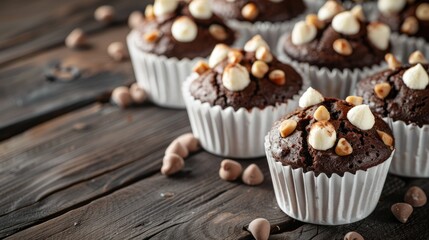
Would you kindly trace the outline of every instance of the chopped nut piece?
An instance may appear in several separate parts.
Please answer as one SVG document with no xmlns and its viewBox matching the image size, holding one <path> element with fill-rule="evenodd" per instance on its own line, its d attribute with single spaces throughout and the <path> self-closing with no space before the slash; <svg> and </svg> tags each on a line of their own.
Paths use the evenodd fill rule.
<svg viewBox="0 0 429 240">
<path fill-rule="evenodd" d="M 415 12 L 417 18 L 423 21 L 429 21 L 429 3 L 421 3 L 417 8 Z"/>
<path fill-rule="evenodd" d="M 336 154 L 340 156 L 346 156 L 350 155 L 353 151 L 353 149 L 349 142 L 344 138 L 339 139 L 339 140 L 335 149 Z"/>
<path fill-rule="evenodd" d="M 296 121 L 291 119 L 286 119 L 288 120 L 284 120 L 280 125 L 278 129 L 282 138 L 286 138 L 287 137 L 293 132 L 294 132 L 297 126 L 297 122 Z"/>
<path fill-rule="evenodd" d="M 401 63 L 393 54 L 389 53 L 385 55 L 385 61 L 388 63 L 389 69 L 394 70 L 397 68 L 399 68 L 401 65 Z"/>
<path fill-rule="evenodd" d="M 347 102 L 356 106 L 359 105 L 361 105 L 363 103 L 363 99 L 362 97 L 354 96 L 349 96 L 344 100 Z"/>
<path fill-rule="evenodd" d="M 182 143 L 177 140 L 174 140 L 174 141 L 170 143 L 165 152 L 166 155 L 172 153 L 176 154 L 183 158 L 185 158 L 189 155 L 189 151 Z"/>
<path fill-rule="evenodd" d="M 94 13 L 94 16 L 97 21 L 105 23 L 109 23 L 113 21 L 115 16 L 115 10 L 112 6 L 106 5 L 105 5 L 97 8 Z"/>
<path fill-rule="evenodd" d="M 255 55 L 256 59 L 261 60 L 267 63 L 269 63 L 273 60 L 273 56 L 268 48 L 264 46 L 260 46 L 262 47 L 257 48 Z"/>
<path fill-rule="evenodd" d="M 261 184 L 264 180 L 264 176 L 262 172 L 259 167 L 255 164 L 250 164 L 244 171 L 242 177 L 242 181 L 246 184 L 252 186 Z"/>
<path fill-rule="evenodd" d="M 319 19 L 316 14 L 311 14 L 307 15 L 305 20 L 307 24 L 315 26 L 318 29 L 324 28 L 325 24 L 323 21 L 319 20 Z"/>
<path fill-rule="evenodd" d="M 393 145 L 393 138 L 388 134 L 382 131 L 378 130 L 377 131 L 377 132 L 379 136 L 385 145 L 390 146 L 388 147 L 392 147 Z"/>
<path fill-rule="evenodd" d="M 409 56 L 409 60 L 408 60 L 410 64 L 415 64 L 420 63 L 424 64 L 428 63 L 427 59 L 426 59 L 422 53 L 423 52 L 417 51 L 414 52 Z"/>
<path fill-rule="evenodd" d="M 269 67 L 265 62 L 258 60 L 253 63 L 251 70 L 252 75 L 258 78 L 261 78 L 268 72 L 269 68 Z"/>
<path fill-rule="evenodd" d="M 220 41 L 222 41 L 226 39 L 227 38 L 227 34 L 224 28 L 220 25 L 216 24 L 212 24 L 211 26 L 210 24 L 209 30 L 210 34 L 216 39 Z"/>
<path fill-rule="evenodd" d="M 404 34 L 412 35 L 416 34 L 419 28 L 418 20 L 415 17 L 411 16 L 406 18 L 401 26 L 401 32 L 406 33 Z"/>
<path fill-rule="evenodd" d="M 380 83 L 375 85 L 374 90 L 375 95 L 380 99 L 385 99 L 383 98 L 387 97 L 391 90 L 391 87 L 389 83 Z"/>
<path fill-rule="evenodd" d="M 243 57 L 243 55 L 240 51 L 236 50 L 232 50 L 230 51 L 229 51 L 227 55 L 228 59 L 228 62 L 231 63 L 240 63 Z"/>
<path fill-rule="evenodd" d="M 151 20 L 155 19 L 155 17 L 153 5 L 150 4 L 146 6 L 144 14 L 145 14 L 146 19 Z"/>
<path fill-rule="evenodd" d="M 232 160 L 226 159 L 222 161 L 221 164 L 219 171 L 219 175 L 222 180 L 229 181 L 234 181 L 241 175 L 242 171 L 242 167 L 240 163 Z"/>
<path fill-rule="evenodd" d="M 160 36 L 160 32 L 156 30 L 154 30 L 152 31 L 147 33 L 143 36 L 145 41 L 151 43 L 156 41 Z"/>
<path fill-rule="evenodd" d="M 200 60 L 202 61 L 196 62 L 198 63 L 194 66 L 193 71 L 194 72 L 198 74 L 199 75 L 200 75 L 209 70 L 210 68 L 207 62 Z"/>
<path fill-rule="evenodd" d="M 128 53 L 125 46 L 122 42 L 114 42 L 108 45 L 107 51 L 109 55 L 110 56 L 116 61 L 121 61 L 127 58 L 128 57 Z"/>
<path fill-rule="evenodd" d="M 314 118 L 318 121 L 326 121 L 330 120 L 330 114 L 325 106 L 321 105 L 323 106 L 319 106 L 314 113 Z"/>
<path fill-rule="evenodd" d="M 70 48 L 78 48 L 85 47 L 87 44 L 87 39 L 85 33 L 80 28 L 76 28 L 66 37 L 65 42 L 66 46 Z"/>
<path fill-rule="evenodd" d="M 258 16 L 259 12 L 258 8 L 257 7 L 254 3 L 248 3 L 243 7 L 241 11 L 241 15 L 246 19 L 249 20 L 253 20 Z"/>
<path fill-rule="evenodd" d="M 269 80 L 273 82 L 275 84 L 280 86 L 285 84 L 286 82 L 285 74 L 284 71 L 280 70 L 273 70 L 269 75 Z"/>
<path fill-rule="evenodd" d="M 333 48 L 338 54 L 346 56 L 351 55 L 353 51 L 351 46 L 349 42 L 345 39 L 336 39 L 333 44 Z"/>
</svg>

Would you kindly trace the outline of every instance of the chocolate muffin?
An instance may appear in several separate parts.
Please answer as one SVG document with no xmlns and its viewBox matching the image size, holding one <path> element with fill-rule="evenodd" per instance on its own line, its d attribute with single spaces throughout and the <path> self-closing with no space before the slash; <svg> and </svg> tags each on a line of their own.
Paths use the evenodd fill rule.
<svg viewBox="0 0 429 240">
<path fill-rule="evenodd" d="M 289 65 L 280 62 L 276 57 L 272 55 L 266 42 L 259 36 L 256 36 L 248 42 L 242 50 L 235 49 L 231 49 L 224 45 L 218 45 L 213 51 L 209 60 L 209 66 L 199 68 L 204 70 L 202 71 L 196 70 L 201 73 L 190 85 L 190 92 L 193 97 L 198 100 L 209 103 L 213 106 L 217 105 L 223 108 L 232 107 L 236 110 L 243 108 L 250 109 L 256 107 L 262 109 L 268 106 L 275 106 L 276 104 L 285 103 L 300 91 L 304 82 L 296 70 Z"/>
<path fill-rule="evenodd" d="M 373 111 L 384 117 L 389 117 L 395 120 L 400 120 L 408 124 L 416 124 L 420 127 L 429 123 L 429 69 L 429 65 L 427 61 L 424 57 L 421 52 L 414 52 L 409 59 L 410 64 L 402 64 L 391 54 L 385 55 L 390 68 L 360 81 L 357 85 L 357 94 L 363 97 L 365 102 L 370 106 Z"/>
<path fill-rule="evenodd" d="M 280 22 L 289 20 L 297 16 L 305 11 L 306 7 L 302 0 L 286 1 L 288 0 L 238 0 L 234 1 L 224 0 L 211 0 L 213 11 L 219 15 L 227 19 L 233 19 L 241 21 L 255 22 L 259 21 L 276 22 Z"/>
<path fill-rule="evenodd" d="M 207 0 L 195 0 L 191 1 L 171 0 L 156 0 L 153 6 L 149 4 L 146 8 L 144 21 L 135 29 L 140 32 L 141 40 L 138 45 L 141 50 L 145 52 L 168 57 L 175 57 L 179 59 L 186 58 L 190 58 L 203 57 L 207 56 L 216 44 L 223 43 L 230 45 L 235 41 L 235 32 L 228 27 L 220 17 L 212 13 L 209 4 Z"/>
<path fill-rule="evenodd" d="M 418 0 L 414 1 L 400 0 L 391 1 L 393 0 L 378 0 L 379 20 L 388 25 L 393 31 L 416 37 L 423 37 L 424 39 L 429 40 L 429 0 Z"/>
<path fill-rule="evenodd" d="M 319 10 L 317 15 L 313 14 L 307 16 L 305 21 L 301 21 L 296 24 L 291 32 L 281 44 L 283 50 L 290 59 L 300 62 L 304 62 L 319 67 L 326 67 L 329 69 L 351 69 L 368 67 L 381 62 L 385 54 L 389 51 L 390 47 L 389 39 L 390 35 L 390 30 L 387 25 L 377 22 L 367 22 L 361 6 L 356 6 L 349 11 L 345 11 L 343 6 L 335 1 L 327 1 L 325 5 Z"/>
<path fill-rule="evenodd" d="M 335 173 L 341 176 L 346 172 L 354 173 L 359 170 L 365 170 L 383 162 L 391 156 L 393 148 L 393 142 L 392 133 L 388 125 L 379 117 L 371 112 L 367 105 L 353 105 L 360 104 L 361 99 L 357 97 L 348 97 L 347 101 L 331 98 L 325 98 L 316 90 L 309 88 L 303 95 L 299 102 L 301 109 L 284 117 L 275 123 L 268 135 L 271 148 L 267 150 L 267 154 L 271 154 L 272 158 L 286 166 L 290 166 L 295 169 L 302 168 L 304 172 L 312 171 L 317 175 L 324 172 L 328 177 Z"/>
</svg>

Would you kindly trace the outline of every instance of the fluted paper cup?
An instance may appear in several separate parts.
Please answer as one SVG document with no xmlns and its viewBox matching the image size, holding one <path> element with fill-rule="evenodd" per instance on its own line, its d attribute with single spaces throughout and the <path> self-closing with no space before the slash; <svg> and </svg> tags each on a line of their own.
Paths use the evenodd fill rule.
<svg viewBox="0 0 429 240">
<path fill-rule="evenodd" d="M 429 125 L 425 125 L 420 127 L 415 124 L 407 124 L 402 121 L 392 121 L 392 129 L 395 140 L 396 153 L 393 157 L 392 163 L 390 168 L 390 172 L 397 175 L 409 177 L 429 177 Z"/>
<path fill-rule="evenodd" d="M 264 137 L 271 127 L 273 122 L 286 114 L 295 110 L 298 106 L 299 98 L 303 91 L 308 86 L 304 80 L 303 87 L 299 93 L 285 103 L 279 104 L 276 106 L 268 106 L 262 109 L 256 107 L 249 110 L 241 108 L 236 111 L 231 106 L 223 109 L 219 106 L 212 106 L 208 103 L 204 103 L 194 98 L 189 91 L 190 84 L 197 77 L 193 75 L 185 81 L 182 89 L 191 126 L 193 133 L 199 140 L 203 148 L 209 152 L 219 156 L 235 158 L 252 158 L 264 156 Z"/>
<path fill-rule="evenodd" d="M 273 158 L 270 152 L 270 143 L 267 136 L 265 142 L 266 154 L 276 197 L 278 205 L 285 213 L 291 217 L 304 222 L 322 225 L 336 225 L 352 223 L 366 218 L 375 208 L 379 200 L 388 171 L 393 154 L 386 160 L 382 163 L 366 170 L 359 170 L 354 174 L 346 172 L 342 177 L 337 174 L 333 174 L 329 177 L 323 173 L 316 176 L 314 171 L 304 172 L 302 168 L 293 169 L 291 166 L 284 166 Z"/>
<path fill-rule="evenodd" d="M 410 54 L 417 50 L 421 51 L 422 52 L 424 56 L 429 57 L 429 43 L 427 42 L 422 38 L 409 37 L 409 36 L 403 34 L 393 33 L 392 33 L 391 37 L 392 49 L 392 53 L 397 57 L 403 62 L 408 62 L 408 57 L 409 59 Z"/>
<path fill-rule="evenodd" d="M 307 63 L 299 62 L 291 59 L 283 50 L 283 44 L 289 34 L 288 32 L 281 37 L 277 47 L 278 55 L 279 59 L 294 66 L 296 68 L 300 69 L 305 75 L 309 77 L 310 86 L 318 90 L 322 95 L 344 99 L 354 93 L 355 87 L 358 81 L 384 69 L 387 68 L 387 64 L 383 62 L 379 65 L 374 65 L 370 67 L 350 69 L 329 69 L 325 67 L 319 67 L 311 65 Z"/>
<path fill-rule="evenodd" d="M 138 32 L 134 30 L 127 36 L 127 42 L 133 67 L 138 85 L 147 93 L 149 99 L 156 104 L 160 106 L 172 108 L 179 108 L 184 109 L 185 105 L 181 91 L 181 86 L 183 82 L 191 73 L 194 65 L 203 58 L 188 59 L 186 58 L 180 60 L 176 58 L 169 58 L 145 52 L 138 48 L 137 44 L 138 36 Z"/>
</svg>

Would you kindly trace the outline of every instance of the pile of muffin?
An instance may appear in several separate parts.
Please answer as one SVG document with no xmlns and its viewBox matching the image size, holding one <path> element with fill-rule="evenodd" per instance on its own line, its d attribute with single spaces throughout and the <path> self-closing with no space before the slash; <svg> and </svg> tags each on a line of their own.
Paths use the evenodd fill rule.
<svg viewBox="0 0 429 240">
<path fill-rule="evenodd" d="M 281 209 L 290 216 L 305 222 L 334 225 L 354 222 L 363 219 L 373 211 L 378 201 L 388 172 L 409 177 L 429 177 L 429 65 L 424 55 L 429 53 L 429 0 L 379 0 L 376 4 L 378 11 L 367 14 L 362 6 L 354 4 L 345 5 L 333 0 L 325 1 L 318 10 L 304 1 L 269 0 L 155 0 L 153 5 L 147 6 L 142 20 L 126 38 L 138 84 L 155 104 L 166 107 L 187 109 L 193 133 L 205 150 L 217 155 L 234 158 L 254 158 L 266 155 L 277 201 Z M 402 47 L 400 39 L 405 39 L 407 46 Z M 403 51 L 399 55 L 395 49 Z"/>
</svg>

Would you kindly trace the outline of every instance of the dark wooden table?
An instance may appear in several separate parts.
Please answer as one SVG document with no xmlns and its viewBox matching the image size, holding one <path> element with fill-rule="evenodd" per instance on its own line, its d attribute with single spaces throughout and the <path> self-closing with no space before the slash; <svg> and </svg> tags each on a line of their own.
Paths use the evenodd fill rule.
<svg viewBox="0 0 429 240">
<path fill-rule="evenodd" d="M 417 185 L 429 193 L 429 180 L 409 179 L 389 175 L 380 201 L 376 209 L 367 219 L 353 224 L 340 226 L 319 226 L 295 221 L 283 213 L 276 203 L 265 158 L 241 161 L 244 166 L 257 162 L 264 172 L 265 181 L 261 186 L 251 187 L 238 182 L 226 182 L 219 179 L 218 170 L 221 159 L 202 150 L 186 159 L 186 169 L 169 179 L 159 172 L 164 151 L 170 141 L 179 135 L 190 131 L 186 111 L 163 109 L 150 104 L 123 110 L 108 103 L 109 94 L 114 87 L 132 84 L 134 78 L 130 61 L 114 62 L 105 51 L 111 41 L 124 41 L 129 30 L 125 22 L 131 10 L 143 10 L 145 1 L 126 0 L 116 1 L 80 0 L 72 1 L 40 0 L 36 1 L 16 0 L 1 0 L 0 5 L 0 140 L 0 238 L 19 239 L 129 239 L 252 239 L 245 226 L 256 217 L 266 217 L 272 224 L 271 239 L 341 239 L 349 231 L 358 231 L 368 239 L 429 239 L 429 205 L 416 209 L 406 224 L 399 223 L 390 212 L 390 205 L 401 201 L 408 186 Z M 65 65 L 77 67 L 82 70 L 82 77 L 72 82 L 48 82 L 44 76 L 44 69 L 54 61 L 59 61 Z M 63 46 L 64 37 L 75 27 L 81 27 L 88 33 L 92 47 L 83 51 L 74 51 Z M 117 8 L 117 21 L 112 25 L 106 26 L 93 21 L 93 12 L 100 4 L 111 4 Z M 84 123 L 88 128 L 74 129 L 76 123 Z"/>
</svg>

